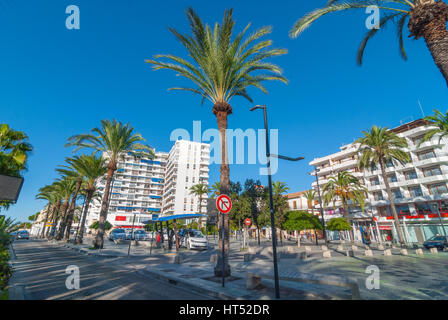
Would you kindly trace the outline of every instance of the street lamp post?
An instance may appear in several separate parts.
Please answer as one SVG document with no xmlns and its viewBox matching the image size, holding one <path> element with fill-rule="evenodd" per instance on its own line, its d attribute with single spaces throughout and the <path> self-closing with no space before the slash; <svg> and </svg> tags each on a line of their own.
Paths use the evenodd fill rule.
<svg viewBox="0 0 448 320">
<path fill-rule="evenodd" d="M 322 221 L 323 231 L 325 242 L 326 245 L 328 241 L 327 238 L 325 223 L 322 202 L 320 190 L 320 187 L 318 177 L 318 172 L 320 171 L 316 166 L 314 171 L 316 178 L 317 187 L 318 193 L 319 202 L 320 210 Z"/>
<path fill-rule="evenodd" d="M 259 109 L 263 109 L 264 115 L 264 121 L 266 141 L 266 152 L 267 162 L 268 176 L 269 194 L 270 208 L 271 228 L 271 232 L 273 252 L 274 273 L 275 285 L 275 295 L 278 300 L 280 298 L 279 281 L 278 271 L 277 250 L 277 238 L 276 233 L 274 213 L 273 202 L 272 180 L 271 173 L 271 156 L 286 160 L 292 161 L 296 161 L 304 159 L 303 157 L 295 158 L 295 159 L 283 156 L 277 155 L 271 155 L 270 153 L 269 134 L 267 118 L 267 107 L 264 105 L 257 105 L 249 110 L 252 111 Z"/>
</svg>

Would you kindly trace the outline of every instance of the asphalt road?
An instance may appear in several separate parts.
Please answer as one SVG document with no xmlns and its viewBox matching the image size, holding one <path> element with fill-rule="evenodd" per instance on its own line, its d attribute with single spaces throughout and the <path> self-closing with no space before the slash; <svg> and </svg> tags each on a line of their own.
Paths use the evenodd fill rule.
<svg viewBox="0 0 448 320">
<path fill-rule="evenodd" d="M 129 268 L 124 268 L 106 259 L 82 255 L 64 247 L 57 247 L 44 240 L 16 240 L 13 245 L 15 255 L 12 259 L 14 270 L 10 283 L 14 288 L 15 294 L 13 298 L 29 300 L 128 300 L 168 300 L 172 299 L 179 300 L 199 300 L 208 299 L 206 297 L 142 275 Z M 70 290 L 66 288 L 66 280 L 70 275 L 65 272 L 68 266 L 79 266 L 80 289 Z"/>
</svg>

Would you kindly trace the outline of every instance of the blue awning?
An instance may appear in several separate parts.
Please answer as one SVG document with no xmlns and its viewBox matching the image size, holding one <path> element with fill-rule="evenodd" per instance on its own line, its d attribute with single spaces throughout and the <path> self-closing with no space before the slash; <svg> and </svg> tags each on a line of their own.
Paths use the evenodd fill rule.
<svg viewBox="0 0 448 320">
<path fill-rule="evenodd" d="M 208 216 L 204 214 L 179 214 L 177 215 L 169 215 L 171 216 L 158 217 L 158 219 L 154 220 L 152 220 L 142 221 L 143 224 L 149 224 L 157 222 L 163 222 L 178 219 L 178 220 L 187 219 L 199 218 L 201 217 Z"/>
</svg>

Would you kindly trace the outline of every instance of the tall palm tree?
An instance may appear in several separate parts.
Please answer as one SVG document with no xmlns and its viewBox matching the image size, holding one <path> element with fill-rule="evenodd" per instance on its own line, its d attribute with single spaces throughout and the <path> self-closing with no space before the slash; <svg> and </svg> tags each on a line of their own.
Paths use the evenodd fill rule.
<svg viewBox="0 0 448 320">
<path fill-rule="evenodd" d="M 134 132 L 134 128 L 128 124 L 124 124 L 115 120 L 101 120 L 101 128 L 93 128 L 89 134 L 82 134 L 70 137 L 66 146 L 75 146 L 75 152 L 83 148 L 89 148 L 102 153 L 107 160 L 107 169 L 106 184 L 103 196 L 99 220 L 98 230 L 93 245 L 97 249 L 103 248 L 105 228 L 108 210 L 108 202 L 111 184 L 114 174 L 117 169 L 118 160 L 127 152 L 131 154 L 136 158 L 144 156 L 150 158 L 154 158 L 154 151 L 148 146 L 141 143 L 146 140 L 139 134 Z"/>
<path fill-rule="evenodd" d="M 82 184 L 84 178 L 81 172 L 79 172 L 78 168 L 80 156 L 76 156 L 72 158 L 66 158 L 67 165 L 61 166 L 57 171 L 62 174 L 73 179 L 76 183 L 75 189 L 73 193 L 72 198 L 69 209 L 68 208 L 68 213 L 65 219 L 64 224 L 65 229 L 64 231 L 64 240 L 69 240 L 70 236 L 71 227 L 73 222 L 75 208 L 76 206 L 76 200 Z"/>
<path fill-rule="evenodd" d="M 419 145 L 424 142 L 431 140 L 435 136 L 439 136 L 439 144 L 444 137 L 448 137 L 448 111 L 444 114 L 438 110 L 433 110 L 435 114 L 432 116 L 428 116 L 423 119 L 428 121 L 427 127 L 435 127 L 428 131 L 420 142 Z"/>
<path fill-rule="evenodd" d="M 304 196 L 307 200 L 307 204 L 308 208 L 311 208 L 312 212 L 313 215 L 314 213 L 314 206 L 315 192 L 312 188 L 304 193 Z"/>
<path fill-rule="evenodd" d="M 202 214 L 202 202 L 204 195 L 207 195 L 210 191 L 209 187 L 207 185 L 203 184 L 197 184 L 190 187 L 190 193 L 194 195 L 199 197 L 199 214 Z"/>
<path fill-rule="evenodd" d="M 276 224 L 278 229 L 280 233 L 280 237 L 281 243 L 283 239 L 282 234 L 282 226 L 284 222 L 285 218 L 285 214 L 287 211 L 288 207 L 287 203 L 287 199 L 284 197 L 284 193 L 288 192 L 290 189 L 284 182 L 278 181 L 272 182 L 273 193 L 274 211 L 276 218 Z"/>
<path fill-rule="evenodd" d="M 386 173 L 386 163 L 396 161 L 402 164 L 406 163 L 410 161 L 410 156 L 404 149 L 408 147 L 408 145 L 405 138 L 401 138 L 395 133 L 387 128 L 384 128 L 373 126 L 370 131 L 362 131 L 364 136 L 358 139 L 355 143 L 359 143 L 359 147 L 358 151 L 359 155 L 358 165 L 361 170 L 366 169 L 370 169 L 378 164 L 381 169 L 381 173 L 386 189 L 390 203 L 391 209 L 397 228 L 400 243 L 404 246 L 404 239 L 403 235 L 394 203 L 394 199 Z"/>
<path fill-rule="evenodd" d="M 68 210 L 70 202 L 70 199 L 76 188 L 76 181 L 71 177 L 66 176 L 57 181 L 58 191 L 63 200 L 61 217 L 58 216 L 57 218 L 61 218 L 61 220 L 56 238 L 56 240 L 60 240 L 63 238 L 66 226 Z"/>
<path fill-rule="evenodd" d="M 215 198 L 220 195 L 221 184 L 220 182 L 216 182 L 210 187 L 211 197 L 214 198 Z"/>
<path fill-rule="evenodd" d="M 96 190 L 96 183 L 98 179 L 104 176 L 107 172 L 106 161 L 103 157 L 93 154 L 89 155 L 83 155 L 77 158 L 76 165 L 76 169 L 83 177 L 84 182 L 83 185 L 83 193 L 85 193 L 85 197 L 84 211 L 81 215 L 80 227 L 78 231 L 78 235 L 75 241 L 80 245 L 83 241 L 83 237 L 85 229 L 85 223 L 89 207 Z"/>
<path fill-rule="evenodd" d="M 387 24 L 395 23 L 398 35 L 399 47 L 401 56 L 404 60 L 408 59 L 404 48 L 403 37 L 404 39 L 403 31 L 406 21 L 409 20 L 407 25 L 410 37 L 418 39 L 423 37 L 436 65 L 439 69 L 448 84 L 448 34 L 446 25 L 448 20 L 448 5 L 444 2 L 440 0 L 334 0 L 328 0 L 327 5 L 322 8 L 319 8 L 307 14 L 296 22 L 290 32 L 290 36 L 295 38 L 311 25 L 314 21 L 327 14 L 342 11 L 360 9 L 365 10 L 368 6 L 376 5 L 383 14 L 378 26 L 383 29 Z M 374 28 L 368 31 L 358 50 L 358 63 L 362 64 L 363 53 L 367 43 L 379 30 Z"/>
<path fill-rule="evenodd" d="M 59 199 L 55 188 L 55 187 L 54 183 L 53 185 L 49 185 L 41 188 L 40 187 L 39 192 L 36 196 L 36 199 L 45 200 L 48 202 L 45 217 L 43 221 L 43 227 L 40 236 L 42 238 L 44 237 L 46 229 L 46 226 L 49 219 L 53 214 Z"/>
<path fill-rule="evenodd" d="M 328 181 L 323 187 L 323 196 L 325 204 L 338 200 L 341 201 L 343 207 L 345 218 L 349 224 L 350 222 L 350 217 L 348 209 L 348 202 L 351 201 L 355 205 L 359 204 L 364 211 L 365 199 L 367 190 L 355 176 L 346 171 L 342 171 L 335 176 L 329 177 Z M 353 228 L 350 231 L 351 241 L 353 245 L 354 239 Z"/>
<path fill-rule="evenodd" d="M 265 81 L 276 80 L 287 82 L 280 68 L 274 64 L 264 61 L 269 58 L 287 53 L 285 49 L 269 48 L 272 44 L 272 40 L 266 40 L 255 43 L 264 36 L 271 33 L 271 27 L 264 27 L 245 38 L 246 33 L 249 28 L 250 24 L 240 33 L 233 37 L 234 22 L 232 16 L 234 10 L 225 10 L 222 24 L 216 23 L 213 29 L 208 25 L 204 25 L 200 18 L 193 9 L 189 8 L 185 11 L 191 27 L 192 35 L 183 35 L 174 29 L 169 29 L 179 41 L 187 50 L 192 62 L 186 60 L 180 57 L 168 54 L 156 55 L 154 60 L 146 60 L 153 65 L 154 70 L 165 69 L 171 70 L 193 82 L 194 87 L 176 87 L 169 90 L 183 90 L 192 92 L 201 96 L 203 103 L 207 98 L 213 105 L 212 112 L 216 117 L 221 141 L 220 194 L 228 194 L 230 189 L 230 179 L 226 133 L 228 117 L 232 112 L 231 99 L 236 96 L 241 96 L 253 102 L 247 91 L 248 87 L 255 87 L 267 94 L 266 88 L 261 83 Z M 225 254 L 228 255 L 229 241 L 229 218 L 227 214 L 224 223 Z M 221 255 L 218 255 L 218 262 L 214 272 L 218 277 L 221 273 Z M 226 264 L 225 275 L 230 275 L 230 266 Z M 221 240 L 219 250 L 223 249 Z"/>
</svg>

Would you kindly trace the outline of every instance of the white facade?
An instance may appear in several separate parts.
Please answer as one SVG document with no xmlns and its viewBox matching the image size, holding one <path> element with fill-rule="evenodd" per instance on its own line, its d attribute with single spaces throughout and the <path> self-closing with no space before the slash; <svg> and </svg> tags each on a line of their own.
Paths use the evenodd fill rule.
<svg viewBox="0 0 448 320">
<path fill-rule="evenodd" d="M 154 159 L 136 159 L 130 154 L 125 155 L 118 163 L 118 169 L 115 174 L 111 190 L 109 207 L 107 219 L 114 227 L 131 227 L 135 218 L 135 226 L 142 227 L 142 221 L 149 220 L 152 214 L 165 215 L 199 212 L 199 201 L 197 196 L 190 194 L 190 186 L 200 183 L 208 185 L 209 159 L 209 145 L 182 140 L 178 140 L 174 145 L 169 153 L 156 151 Z M 86 224 L 87 228 L 94 222 L 99 220 L 99 215 L 102 201 L 98 199 L 90 205 Z M 104 177 L 97 184 L 98 191 L 102 197 L 106 181 Z M 206 213 L 207 196 L 203 196 L 203 202 L 202 213 Z"/>
<path fill-rule="evenodd" d="M 311 212 L 313 208 L 309 208 L 308 205 L 308 201 L 305 196 L 306 191 L 300 191 L 302 192 L 297 192 L 286 194 L 285 196 L 287 199 L 288 205 L 290 210 L 306 211 L 310 211 Z M 317 202 L 313 203 L 317 205 Z"/>
<path fill-rule="evenodd" d="M 155 152 L 155 157 L 151 160 L 147 158 L 138 159 L 129 154 L 124 155 L 118 162 L 118 168 L 115 174 L 111 188 L 108 215 L 108 221 L 114 226 L 132 226 L 135 213 L 135 226 L 142 226 L 141 221 L 148 220 L 152 214 L 160 214 L 163 192 L 163 188 L 165 169 L 168 154 L 163 152 Z M 94 221 L 98 221 L 101 207 L 101 199 L 96 201 L 93 201 L 89 209 L 86 225 L 90 226 Z M 103 178 L 97 184 L 97 188 L 102 197 L 107 179 Z"/>
<path fill-rule="evenodd" d="M 193 185 L 200 184 L 208 185 L 210 153 L 210 148 L 209 144 L 194 142 L 183 140 L 178 140 L 172 148 L 168 156 L 166 169 L 165 180 L 163 206 L 163 215 L 182 214 L 193 214 L 199 212 L 199 197 L 191 193 L 190 189 Z M 207 195 L 203 195 L 201 213 L 206 213 L 207 209 Z"/>
<path fill-rule="evenodd" d="M 405 236 L 408 242 L 422 242 L 437 233 L 444 234 L 440 225 L 439 212 L 446 226 L 448 222 L 448 139 L 444 138 L 439 142 L 438 136 L 418 146 L 423 137 L 431 128 L 426 127 L 426 121 L 419 119 L 392 129 L 399 136 L 405 138 L 408 144 L 408 148 L 403 150 L 409 153 L 412 162 L 403 165 L 396 163 L 387 163 L 386 171 L 391 189 L 394 195 L 394 201 Z M 355 175 L 368 190 L 368 196 L 365 209 L 363 213 L 357 208 L 349 208 L 350 215 L 353 220 L 374 222 L 374 228 L 377 235 L 382 231 L 397 239 L 396 227 L 390 209 L 390 204 L 380 168 L 376 168 L 360 171 L 357 164 L 358 158 L 357 152 L 358 146 L 354 144 L 349 144 L 340 148 L 339 152 L 311 161 L 310 165 L 319 168 L 318 174 L 320 189 L 327 182 L 329 177 L 345 170 Z M 337 201 L 334 210 L 333 203 L 324 208 L 325 220 L 341 216 L 341 204 Z M 317 183 L 313 182 L 312 186 L 317 192 Z M 354 222 L 355 226 L 359 222 Z"/>
</svg>

